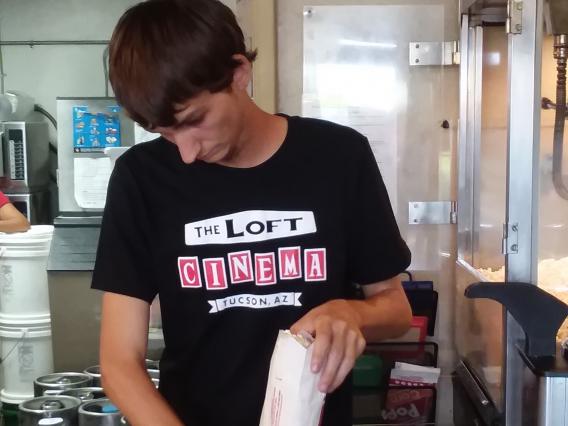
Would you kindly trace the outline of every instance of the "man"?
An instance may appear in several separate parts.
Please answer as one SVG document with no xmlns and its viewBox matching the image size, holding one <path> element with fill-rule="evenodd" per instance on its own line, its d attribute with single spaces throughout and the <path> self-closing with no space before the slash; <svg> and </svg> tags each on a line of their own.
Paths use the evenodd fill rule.
<svg viewBox="0 0 568 426">
<path fill-rule="evenodd" d="M 231 10 L 216 0 L 148 0 L 129 9 L 119 21 L 110 43 L 110 77 L 117 99 L 134 120 L 163 137 L 131 148 L 117 161 L 109 187 L 92 287 L 104 290 L 100 359 L 105 390 L 133 425 L 258 426 L 273 347 L 279 329 L 304 330 L 315 336 L 312 370 L 321 373 L 319 389 L 327 394 L 322 426 L 346 426 L 351 424 L 349 373 L 368 340 L 377 340 L 403 334 L 410 325 L 411 312 L 397 275 L 410 263 L 410 254 L 399 233 L 385 189 L 367 140 L 354 130 L 323 121 L 268 114 L 257 107 L 246 93 L 256 52 L 246 52 L 241 31 Z M 149 303 L 159 293 L 165 342 L 159 392 L 155 390 L 143 367 L 146 350 Z M 349 300 L 353 282 L 363 286 L 367 300 Z"/>
</svg>

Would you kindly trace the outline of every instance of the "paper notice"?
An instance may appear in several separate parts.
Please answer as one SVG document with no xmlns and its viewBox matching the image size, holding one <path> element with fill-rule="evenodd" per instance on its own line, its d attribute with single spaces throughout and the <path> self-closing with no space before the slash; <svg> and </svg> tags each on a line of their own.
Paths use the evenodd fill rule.
<svg viewBox="0 0 568 426">
<path fill-rule="evenodd" d="M 91 157 L 76 157 L 74 160 L 74 193 L 76 202 L 81 208 L 96 209 L 102 209 L 105 205 L 108 184 L 112 168 L 110 157 L 99 157 L 95 158 Z"/>
</svg>

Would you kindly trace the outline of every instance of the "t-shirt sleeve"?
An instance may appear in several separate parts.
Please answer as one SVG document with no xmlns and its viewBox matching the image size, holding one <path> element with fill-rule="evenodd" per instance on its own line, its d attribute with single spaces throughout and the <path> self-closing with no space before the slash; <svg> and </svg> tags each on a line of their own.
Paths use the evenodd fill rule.
<svg viewBox="0 0 568 426">
<path fill-rule="evenodd" d="M 141 191 L 132 174 L 126 165 L 118 158 L 109 182 L 106 203 L 104 211 L 91 288 L 138 298 L 150 303 L 155 297 L 157 290 L 152 270 L 151 244 L 149 242 L 150 222 Z"/>
<path fill-rule="evenodd" d="M 0 208 L 9 203 L 10 203 L 10 201 L 6 195 L 2 192 L 0 190 Z"/>
<path fill-rule="evenodd" d="M 400 234 L 390 202 L 387 191 L 374 156 L 367 139 L 363 138 L 362 143 L 356 148 L 359 152 L 356 160 L 354 177 L 351 194 L 351 202 L 347 209 L 348 272 L 350 281 L 363 285 L 370 284 L 392 278 L 405 270 L 410 264 L 411 254 Z"/>
</svg>

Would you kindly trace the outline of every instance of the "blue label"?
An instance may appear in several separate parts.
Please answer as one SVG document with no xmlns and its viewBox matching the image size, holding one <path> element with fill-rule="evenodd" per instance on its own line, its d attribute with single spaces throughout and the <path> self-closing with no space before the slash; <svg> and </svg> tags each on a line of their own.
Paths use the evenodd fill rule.
<svg viewBox="0 0 568 426">
<path fill-rule="evenodd" d="M 119 116 L 120 106 L 108 106 L 105 112 L 91 113 L 88 106 L 75 106 L 73 109 L 73 136 L 74 140 L 73 144 L 75 152 L 94 152 L 101 151 L 107 147 L 116 147 L 121 146 L 120 121 Z"/>
</svg>

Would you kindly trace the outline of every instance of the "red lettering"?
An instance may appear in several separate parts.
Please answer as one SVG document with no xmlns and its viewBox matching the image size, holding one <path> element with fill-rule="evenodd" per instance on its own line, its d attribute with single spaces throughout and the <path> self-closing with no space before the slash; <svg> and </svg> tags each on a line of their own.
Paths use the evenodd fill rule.
<svg viewBox="0 0 568 426">
<path fill-rule="evenodd" d="M 200 274 L 198 257 L 178 257 L 178 268 L 181 282 L 181 286 L 185 288 L 198 288 L 202 287 L 202 283 Z"/>
<path fill-rule="evenodd" d="M 261 254 L 255 254 L 255 269 L 256 285 L 271 285 L 277 282 L 276 276 L 275 259 L 275 253 L 263 253 Z"/>
<path fill-rule="evenodd" d="M 250 282 L 254 281 L 252 266 L 252 257 L 250 251 L 243 251 L 241 252 L 237 252 L 229 253 L 228 255 L 230 271 L 231 283 L 236 284 L 246 282 Z"/>
<path fill-rule="evenodd" d="M 209 290 L 222 290 L 228 288 L 227 282 L 227 278 L 225 270 L 225 263 L 224 258 L 209 258 L 203 260 L 203 265 L 205 277 L 206 287 Z"/>
</svg>

